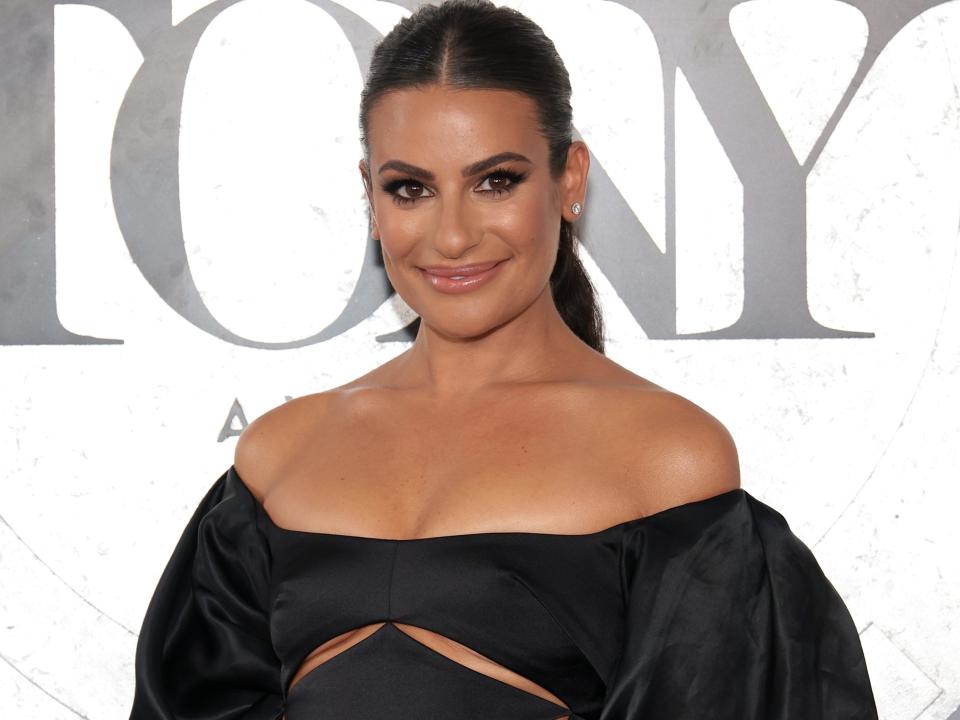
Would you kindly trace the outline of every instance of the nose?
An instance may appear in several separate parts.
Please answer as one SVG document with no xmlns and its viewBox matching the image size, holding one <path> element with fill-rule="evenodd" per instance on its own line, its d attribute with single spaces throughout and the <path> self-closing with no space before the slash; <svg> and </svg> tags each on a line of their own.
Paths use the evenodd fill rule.
<svg viewBox="0 0 960 720">
<path fill-rule="evenodd" d="M 468 203 L 458 197 L 452 199 L 448 196 L 440 202 L 435 229 L 433 243 L 437 251 L 444 256 L 450 258 L 458 258 L 479 242 L 480 230 L 476 224 L 476 219 Z"/>
</svg>

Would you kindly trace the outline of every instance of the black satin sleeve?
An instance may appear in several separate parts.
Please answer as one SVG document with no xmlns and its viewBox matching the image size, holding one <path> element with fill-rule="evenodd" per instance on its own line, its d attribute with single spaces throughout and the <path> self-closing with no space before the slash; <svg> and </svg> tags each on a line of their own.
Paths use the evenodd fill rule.
<svg viewBox="0 0 960 720">
<path fill-rule="evenodd" d="M 782 515 L 740 488 L 711 500 L 674 508 L 650 517 L 625 533 L 621 567 L 625 593 L 627 629 L 618 666 L 609 685 L 600 720 L 877 720 L 877 710 L 859 636 L 848 609 L 807 546 L 795 536 Z"/>
<path fill-rule="evenodd" d="M 253 497 L 236 485 L 238 480 L 226 471 L 208 490 L 185 527 L 160 578 L 145 613 L 135 655 L 135 688 L 130 720 L 274 720 L 282 715 L 280 663 L 271 644 L 268 608 L 270 573 L 270 549 L 257 524 Z"/>
</svg>

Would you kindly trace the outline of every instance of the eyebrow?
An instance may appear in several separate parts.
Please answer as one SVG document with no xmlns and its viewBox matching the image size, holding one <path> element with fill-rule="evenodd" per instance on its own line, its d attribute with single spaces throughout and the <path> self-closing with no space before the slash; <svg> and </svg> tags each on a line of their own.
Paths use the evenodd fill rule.
<svg viewBox="0 0 960 720">
<path fill-rule="evenodd" d="M 461 175 L 466 178 L 484 171 L 506 161 L 513 161 L 532 162 L 525 156 L 515 152 L 508 151 L 496 154 L 462 168 Z M 393 169 L 432 182 L 436 176 L 430 171 L 399 160 L 389 160 L 379 167 L 378 174 L 382 174 L 386 169 Z"/>
</svg>

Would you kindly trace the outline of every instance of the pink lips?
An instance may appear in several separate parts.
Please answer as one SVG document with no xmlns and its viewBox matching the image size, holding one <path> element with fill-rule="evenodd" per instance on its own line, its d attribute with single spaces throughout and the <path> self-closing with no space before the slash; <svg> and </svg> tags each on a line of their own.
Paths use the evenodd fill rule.
<svg viewBox="0 0 960 720">
<path fill-rule="evenodd" d="M 457 267 L 450 267 L 437 265 L 435 266 L 425 266 L 421 269 L 430 274 L 445 277 L 464 275 L 474 275 L 488 270 L 500 261 L 491 261 L 493 262 L 471 264 Z"/>
<path fill-rule="evenodd" d="M 494 261 L 457 267 L 437 266 L 428 266 L 420 268 L 421 273 L 433 288 L 441 292 L 453 294 L 470 291 L 484 285 L 497 275 L 500 268 L 506 261 Z"/>
</svg>

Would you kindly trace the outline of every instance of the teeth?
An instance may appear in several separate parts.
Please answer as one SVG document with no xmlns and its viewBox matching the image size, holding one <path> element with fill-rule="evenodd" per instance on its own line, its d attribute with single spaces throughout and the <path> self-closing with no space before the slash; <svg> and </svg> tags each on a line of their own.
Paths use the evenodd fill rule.
<svg viewBox="0 0 960 720">
<path fill-rule="evenodd" d="M 466 277 L 464 276 L 450 276 L 450 279 L 458 280 L 463 279 Z"/>
</svg>

